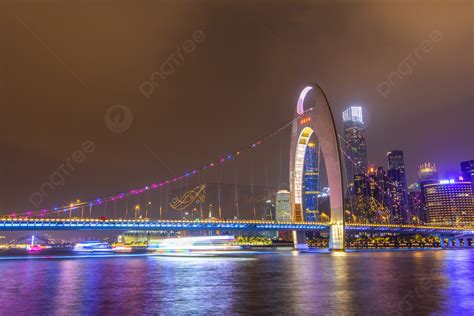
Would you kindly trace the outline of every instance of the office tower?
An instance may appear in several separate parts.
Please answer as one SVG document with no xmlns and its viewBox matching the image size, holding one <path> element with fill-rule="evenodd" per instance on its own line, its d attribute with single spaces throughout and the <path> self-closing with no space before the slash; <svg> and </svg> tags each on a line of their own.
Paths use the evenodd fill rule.
<svg viewBox="0 0 474 316">
<path fill-rule="evenodd" d="M 474 158 L 473 160 L 465 161 L 460 163 L 461 167 L 462 176 L 464 181 L 468 181 L 473 182 L 474 178 Z"/>
<path fill-rule="evenodd" d="M 389 208 L 390 203 L 389 188 L 389 180 L 386 173 L 382 167 L 372 165 L 368 167 L 368 200 L 371 222 L 387 223 L 391 220 L 391 216 Z"/>
<path fill-rule="evenodd" d="M 276 220 L 281 222 L 284 221 L 291 221 L 291 213 L 290 196 L 290 192 L 286 190 L 281 190 L 277 192 L 276 197 Z"/>
<path fill-rule="evenodd" d="M 404 158 L 403 151 L 399 150 L 394 150 L 387 153 L 388 163 L 388 177 L 390 181 L 390 188 L 392 203 L 392 214 L 396 223 L 407 223 L 411 218 L 408 207 L 408 191 L 406 178 Z"/>
<path fill-rule="evenodd" d="M 472 188 L 474 193 L 474 160 L 470 160 L 468 161 L 461 162 L 461 169 L 463 181 L 468 181 L 472 183 Z"/>
<path fill-rule="evenodd" d="M 363 119 L 362 108 L 359 106 L 351 106 L 342 113 L 343 118 L 344 136 L 344 142 L 343 146 L 346 157 L 346 172 L 351 214 L 350 221 L 369 222 L 368 188 L 367 165 L 368 167 L 366 146 L 365 125 Z"/>
<path fill-rule="evenodd" d="M 429 183 L 438 182 L 438 173 L 436 167 L 437 166 L 433 163 L 427 162 L 420 165 L 418 171 L 418 177 L 419 183 L 427 182 Z"/>
<path fill-rule="evenodd" d="M 275 220 L 276 216 L 276 213 L 275 206 L 270 199 L 265 202 L 264 209 L 264 220 L 268 220 L 272 221 Z"/>
<path fill-rule="evenodd" d="M 419 224 L 425 221 L 424 212 L 424 207 L 422 199 L 422 194 L 421 189 L 419 183 L 414 183 L 408 186 L 408 207 L 412 214 L 411 222 L 415 224 Z"/>
<path fill-rule="evenodd" d="M 355 174 L 365 174 L 367 171 L 367 153 L 366 144 L 365 125 L 363 121 L 362 108 L 359 106 L 351 106 L 343 112 L 343 121 L 345 146 L 345 153 L 349 156 L 346 164 L 347 170 L 346 170 L 349 182 L 351 182 Z"/>
<path fill-rule="evenodd" d="M 424 186 L 428 184 L 433 184 L 439 182 L 436 166 L 434 163 L 427 162 L 423 163 L 419 166 L 418 173 L 418 182 L 420 187 L 422 204 L 423 209 L 422 214 L 421 221 L 426 222 L 427 221 L 426 214 L 426 206 L 425 208 L 426 203 Z"/>
<path fill-rule="evenodd" d="M 465 181 L 457 181 L 453 179 L 451 180 L 442 180 L 436 183 L 425 184 L 423 188 L 424 192 L 427 222 L 430 224 L 439 225 L 466 225 L 474 222 L 474 203 L 471 182 Z"/>
<path fill-rule="evenodd" d="M 362 223 L 367 223 L 371 222 L 371 216 L 369 208 L 370 206 L 369 202 L 370 190 L 370 186 L 368 176 L 365 174 L 355 174 L 353 180 L 353 190 L 351 198 L 351 207 L 352 213 L 351 215 L 352 221 Z"/>
<path fill-rule="evenodd" d="M 304 213 L 304 217 L 305 221 L 319 221 L 318 201 L 319 187 L 319 177 L 318 154 L 318 147 L 314 142 L 310 142 L 306 149 L 303 176 L 304 174 L 304 201 L 303 205 Z"/>
</svg>

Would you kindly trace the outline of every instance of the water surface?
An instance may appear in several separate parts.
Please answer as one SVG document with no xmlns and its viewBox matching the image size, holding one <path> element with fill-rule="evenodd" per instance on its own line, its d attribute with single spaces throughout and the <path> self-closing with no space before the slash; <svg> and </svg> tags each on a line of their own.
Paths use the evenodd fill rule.
<svg viewBox="0 0 474 316">
<path fill-rule="evenodd" d="M 49 314 L 65 315 L 98 314 L 134 315 L 139 314 L 308 314 L 383 315 L 474 314 L 474 250 L 427 250 L 423 251 L 356 252 L 325 254 L 321 253 L 301 254 L 290 252 L 243 254 L 236 257 L 167 257 L 145 256 L 101 258 L 81 258 L 0 260 L 0 315 Z"/>
</svg>

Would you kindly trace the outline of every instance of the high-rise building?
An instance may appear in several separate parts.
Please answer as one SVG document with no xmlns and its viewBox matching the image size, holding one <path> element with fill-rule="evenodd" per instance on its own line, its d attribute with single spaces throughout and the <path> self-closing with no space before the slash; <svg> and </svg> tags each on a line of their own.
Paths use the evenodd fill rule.
<svg viewBox="0 0 474 316">
<path fill-rule="evenodd" d="M 372 165 L 368 167 L 368 199 L 370 219 L 371 222 L 386 223 L 392 220 L 389 211 L 390 201 L 389 190 L 389 180 L 386 173 L 382 167 Z"/>
<path fill-rule="evenodd" d="M 474 193 L 474 160 L 470 160 L 468 161 L 461 162 L 461 169 L 463 181 L 468 181 L 472 183 L 472 188 Z"/>
<path fill-rule="evenodd" d="M 437 166 L 433 163 L 427 162 L 420 165 L 418 171 L 418 177 L 419 183 L 426 182 L 431 183 L 438 182 L 438 173 L 436 167 Z"/>
<path fill-rule="evenodd" d="M 268 220 L 272 221 L 275 220 L 276 216 L 276 213 L 275 206 L 272 202 L 271 200 L 267 200 L 266 202 L 265 200 L 264 211 L 264 220 Z"/>
<path fill-rule="evenodd" d="M 415 224 L 419 224 L 424 221 L 424 208 L 421 189 L 419 183 L 413 183 L 408 186 L 408 207 L 412 214 L 412 218 L 411 222 Z"/>
<path fill-rule="evenodd" d="M 472 185 L 472 191 L 474 195 L 474 159 L 470 160 L 461 162 L 461 169 L 463 181 L 470 181 Z"/>
<path fill-rule="evenodd" d="M 291 213 L 290 196 L 290 192 L 286 190 L 279 190 L 276 195 L 276 220 L 279 221 L 291 221 Z"/>
<path fill-rule="evenodd" d="M 474 180 L 474 158 L 473 160 L 465 161 L 460 163 L 461 167 L 462 176 L 464 181 L 470 181 Z"/>
<path fill-rule="evenodd" d="M 304 171 L 303 170 L 304 178 L 304 201 L 303 205 L 304 211 L 304 217 L 305 221 L 319 221 L 318 199 L 319 189 L 319 176 L 318 153 L 318 147 L 315 143 L 311 142 L 307 146 L 305 154 Z"/>
<path fill-rule="evenodd" d="M 420 218 L 423 222 L 427 222 L 426 213 L 426 202 L 424 186 L 428 184 L 433 184 L 439 181 L 437 169 L 434 163 L 427 162 L 423 163 L 419 166 L 418 173 L 418 182 L 420 187 L 421 195 L 421 199 L 423 210 Z"/>
<path fill-rule="evenodd" d="M 430 224 L 443 225 L 463 225 L 474 222 L 474 202 L 471 182 L 465 181 L 457 181 L 453 179 L 451 180 L 442 180 L 437 183 L 426 184 L 423 188 L 424 192 L 427 222 Z"/>
<path fill-rule="evenodd" d="M 349 158 L 346 164 L 348 180 L 351 182 L 355 174 L 366 174 L 368 165 L 367 160 L 366 137 L 365 125 L 363 120 L 362 109 L 360 106 L 351 106 L 343 112 L 343 116 L 344 134 L 346 153 L 349 157 Z"/>
<path fill-rule="evenodd" d="M 369 209 L 370 205 L 369 201 L 370 191 L 369 177 L 365 174 L 355 174 L 353 180 L 353 190 L 351 194 L 351 209 L 352 211 L 351 220 L 362 223 L 367 223 L 371 222 L 371 215 Z"/>
<path fill-rule="evenodd" d="M 368 202 L 369 196 L 369 188 L 367 172 L 368 167 L 365 128 L 365 124 L 363 120 L 362 108 L 359 106 L 351 106 L 342 113 L 343 118 L 344 136 L 344 144 L 346 159 L 346 172 L 351 213 L 350 221 L 366 222 L 370 222 L 369 206 Z"/>
<path fill-rule="evenodd" d="M 390 182 L 390 190 L 392 203 L 391 208 L 392 216 L 394 217 L 394 221 L 400 223 L 405 223 L 410 221 L 412 217 L 408 209 L 408 191 L 406 178 L 404 158 L 403 151 L 399 150 L 394 150 L 387 153 L 388 163 L 388 175 Z"/>
</svg>

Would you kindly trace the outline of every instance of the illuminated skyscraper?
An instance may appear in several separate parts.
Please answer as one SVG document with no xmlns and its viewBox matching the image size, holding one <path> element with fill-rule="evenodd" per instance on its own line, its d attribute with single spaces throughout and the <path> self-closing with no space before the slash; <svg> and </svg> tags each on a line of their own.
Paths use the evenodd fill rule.
<svg viewBox="0 0 474 316">
<path fill-rule="evenodd" d="M 367 174 L 368 169 L 366 143 L 365 126 L 363 119 L 362 108 L 359 106 L 351 106 L 342 113 L 343 118 L 344 136 L 344 144 L 346 159 L 346 173 L 348 185 L 348 191 L 350 203 L 350 208 L 352 212 L 351 218 L 358 221 L 367 222 L 370 220 L 369 207 L 369 180 Z"/>
<path fill-rule="evenodd" d="M 420 187 L 421 195 L 421 199 L 423 210 L 420 218 L 423 222 L 427 222 L 426 213 L 426 202 L 424 186 L 428 184 L 433 184 L 439 182 L 436 166 L 434 163 L 427 162 L 420 165 L 418 171 L 418 182 Z"/>
<path fill-rule="evenodd" d="M 368 198 L 369 210 L 368 212 L 371 222 L 376 222 L 380 223 L 382 222 L 386 223 L 392 218 L 389 218 L 388 213 L 391 200 L 389 194 L 389 186 L 390 182 L 385 171 L 384 171 L 383 167 L 379 167 L 371 165 L 368 169 Z"/>
<path fill-rule="evenodd" d="M 457 181 L 453 180 L 442 180 L 438 183 L 425 184 L 424 191 L 427 222 L 431 224 L 446 225 L 461 225 L 474 222 L 474 203 L 471 182 L 465 181 Z"/>
<path fill-rule="evenodd" d="M 346 153 L 350 158 L 346 165 L 347 166 L 348 180 L 351 182 L 355 174 L 367 173 L 367 168 L 368 166 L 367 159 L 366 138 L 365 125 L 363 121 L 362 108 L 359 106 L 351 106 L 343 112 L 344 136 L 345 141 Z"/>
<path fill-rule="evenodd" d="M 427 182 L 438 182 L 438 174 L 435 163 L 425 162 L 427 163 L 424 163 L 419 166 L 418 175 L 418 179 L 420 183 Z"/>
<path fill-rule="evenodd" d="M 395 222 L 402 223 L 410 221 L 412 216 L 409 214 L 408 205 L 408 192 L 403 151 L 399 150 L 394 150 L 387 153 L 388 163 L 388 175 L 390 182 L 391 208 L 393 217 Z"/>
<path fill-rule="evenodd" d="M 277 192 L 276 197 L 276 220 L 279 221 L 290 221 L 291 219 L 291 213 L 290 196 L 290 192 L 286 190 L 281 190 Z"/>
<path fill-rule="evenodd" d="M 470 160 L 468 161 L 461 162 L 461 169 L 463 180 L 471 182 L 473 186 L 472 187 L 474 192 L 474 160 Z"/>
<path fill-rule="evenodd" d="M 319 189 L 319 177 L 318 154 L 318 146 L 314 143 L 310 142 L 307 147 L 305 152 L 304 173 L 304 219 L 307 221 L 319 221 L 318 199 Z"/>
<path fill-rule="evenodd" d="M 409 209 L 414 217 L 413 219 L 412 217 L 412 222 L 416 224 L 420 223 L 424 218 L 424 207 L 422 199 L 422 194 L 421 189 L 419 183 L 414 183 L 408 186 L 408 201 Z"/>
<path fill-rule="evenodd" d="M 272 221 L 275 220 L 276 216 L 276 213 L 275 206 L 272 202 L 271 200 L 267 200 L 266 202 L 265 200 L 264 211 L 264 220 L 268 220 Z"/>
</svg>

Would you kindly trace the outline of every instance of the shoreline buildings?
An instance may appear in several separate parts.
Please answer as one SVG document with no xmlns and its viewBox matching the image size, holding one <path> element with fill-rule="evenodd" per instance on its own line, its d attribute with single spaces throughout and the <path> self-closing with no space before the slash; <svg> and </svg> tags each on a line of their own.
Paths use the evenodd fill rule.
<svg viewBox="0 0 474 316">
<path fill-rule="evenodd" d="M 418 171 L 418 181 L 408 186 L 407 181 L 404 154 L 403 150 L 393 150 L 387 153 L 388 168 L 386 172 L 381 166 L 369 165 L 367 157 L 366 133 L 361 106 L 351 106 L 342 113 L 344 131 L 343 150 L 345 161 L 348 189 L 346 199 L 346 218 L 348 222 L 370 223 L 421 224 L 425 223 L 434 224 L 460 225 L 467 222 L 474 222 L 474 160 L 460 162 L 462 176 L 457 180 L 439 180 L 438 172 L 435 163 L 426 162 L 420 165 Z"/>
<path fill-rule="evenodd" d="M 307 147 L 305 154 L 303 174 L 304 180 L 304 186 L 303 190 L 304 200 L 303 202 L 304 216 L 305 221 L 319 221 L 320 217 L 318 206 L 319 184 L 319 146 L 314 143 L 315 142 L 310 142 Z"/>
</svg>

